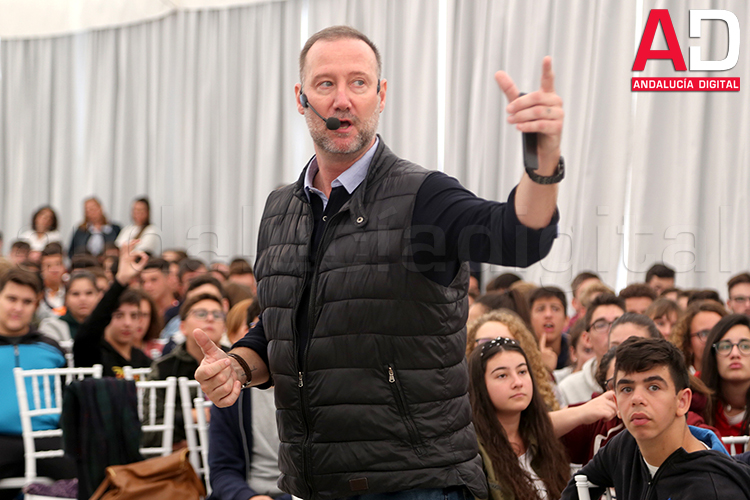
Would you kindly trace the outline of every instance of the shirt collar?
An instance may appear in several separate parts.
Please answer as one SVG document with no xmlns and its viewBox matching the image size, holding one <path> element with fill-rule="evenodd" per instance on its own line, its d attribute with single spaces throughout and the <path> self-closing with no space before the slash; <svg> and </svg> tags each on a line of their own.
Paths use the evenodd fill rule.
<svg viewBox="0 0 750 500">
<path fill-rule="evenodd" d="M 357 187 L 363 182 L 367 175 L 369 167 L 376 150 L 379 143 L 379 137 L 376 136 L 376 140 L 371 148 L 358 160 L 353 164 L 332 182 L 332 188 L 343 186 L 351 195 Z M 313 179 L 319 170 L 317 162 L 317 157 L 313 157 L 308 166 L 304 181 L 304 188 L 309 200 L 310 191 L 321 193 L 313 187 Z"/>
</svg>

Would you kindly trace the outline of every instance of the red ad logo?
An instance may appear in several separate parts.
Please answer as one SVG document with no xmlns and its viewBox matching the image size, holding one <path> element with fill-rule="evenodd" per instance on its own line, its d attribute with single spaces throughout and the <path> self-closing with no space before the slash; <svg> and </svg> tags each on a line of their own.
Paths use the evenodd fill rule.
<svg viewBox="0 0 750 500">
<path fill-rule="evenodd" d="M 675 71 L 688 71 L 668 9 L 651 9 L 633 65 L 632 71 L 643 71 L 648 60 L 671 60 Z M 701 21 L 724 21 L 728 29 L 728 50 L 725 58 L 717 61 L 701 59 L 701 47 L 689 46 L 689 59 L 690 71 L 726 71 L 735 67 L 739 59 L 740 31 L 738 19 L 733 13 L 725 10 L 689 10 L 689 38 L 701 38 Z M 686 77 L 645 78 L 633 77 L 631 83 L 631 91 L 740 91 L 740 78 L 716 77 Z M 667 45 L 667 50 L 655 50 L 651 48 L 659 25 L 661 25 Z"/>
</svg>

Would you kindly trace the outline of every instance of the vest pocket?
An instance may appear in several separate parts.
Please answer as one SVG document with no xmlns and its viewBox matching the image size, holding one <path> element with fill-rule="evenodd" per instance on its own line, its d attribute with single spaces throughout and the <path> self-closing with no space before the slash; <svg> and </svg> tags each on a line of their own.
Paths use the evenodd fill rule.
<svg viewBox="0 0 750 500">
<path fill-rule="evenodd" d="M 399 413 L 409 435 L 410 444 L 418 455 L 424 454 L 424 450 L 422 444 L 422 440 L 420 436 L 416 425 L 410 411 L 399 380 L 397 372 L 392 363 L 387 366 L 387 372 L 388 382 L 394 396 Z"/>
</svg>

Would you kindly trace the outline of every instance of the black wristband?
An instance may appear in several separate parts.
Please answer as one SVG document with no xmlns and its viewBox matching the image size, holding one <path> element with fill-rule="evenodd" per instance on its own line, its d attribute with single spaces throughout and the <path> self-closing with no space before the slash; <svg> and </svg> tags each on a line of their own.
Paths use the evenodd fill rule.
<svg viewBox="0 0 750 500">
<path fill-rule="evenodd" d="M 565 167 L 564 160 L 562 156 L 560 156 L 556 171 L 552 176 L 541 176 L 537 174 L 534 170 L 527 168 L 526 171 L 531 180 L 536 183 L 546 185 L 558 183 L 563 180 L 565 173 Z"/>
<path fill-rule="evenodd" d="M 244 372 L 246 377 L 246 381 L 242 387 L 243 389 L 249 387 L 252 381 L 252 373 L 247 363 L 240 355 L 229 352 L 228 356 L 236 360 Z"/>
</svg>

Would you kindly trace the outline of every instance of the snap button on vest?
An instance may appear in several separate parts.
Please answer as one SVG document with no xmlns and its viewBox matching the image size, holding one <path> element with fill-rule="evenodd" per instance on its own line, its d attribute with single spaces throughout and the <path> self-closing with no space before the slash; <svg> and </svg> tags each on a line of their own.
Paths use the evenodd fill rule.
<svg viewBox="0 0 750 500">
<path fill-rule="evenodd" d="M 365 219 L 361 216 L 356 219 L 357 224 L 362 224 L 364 220 Z"/>
</svg>

